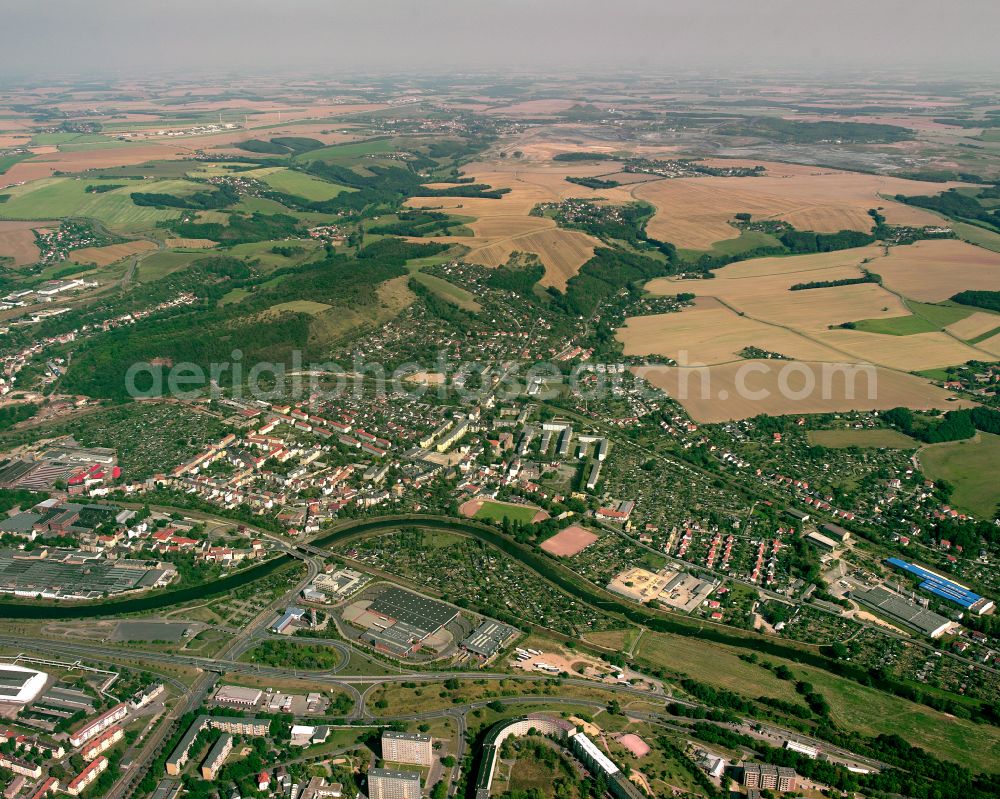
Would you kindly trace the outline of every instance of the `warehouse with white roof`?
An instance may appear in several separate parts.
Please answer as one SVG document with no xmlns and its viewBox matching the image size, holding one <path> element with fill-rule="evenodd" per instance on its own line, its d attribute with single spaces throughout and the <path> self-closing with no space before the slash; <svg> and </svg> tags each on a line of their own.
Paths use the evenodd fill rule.
<svg viewBox="0 0 1000 799">
<path fill-rule="evenodd" d="M 43 672 L 10 663 L 0 663 L 0 703 L 25 704 L 32 702 L 41 694 L 48 680 L 48 675 Z"/>
</svg>

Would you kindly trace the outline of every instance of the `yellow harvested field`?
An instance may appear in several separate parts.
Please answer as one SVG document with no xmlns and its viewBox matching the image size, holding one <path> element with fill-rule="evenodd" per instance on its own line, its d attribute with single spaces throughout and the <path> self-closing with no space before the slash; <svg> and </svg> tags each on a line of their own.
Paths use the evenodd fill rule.
<svg viewBox="0 0 1000 799">
<path fill-rule="evenodd" d="M 34 231 L 42 229 L 48 226 L 58 226 L 58 222 L 18 221 L 0 221 L 0 256 L 12 258 L 14 267 L 27 265 L 35 263 L 41 255 L 37 247 Z"/>
<path fill-rule="evenodd" d="M 513 252 L 535 253 L 545 267 L 545 274 L 540 282 L 544 285 L 564 289 L 567 282 L 592 255 L 599 241 L 582 232 L 558 228 L 553 220 L 528 214 L 539 203 L 556 201 L 573 196 L 594 196 L 593 191 L 565 182 L 565 175 L 594 173 L 594 167 L 553 170 L 549 168 L 505 170 L 494 164 L 472 164 L 465 171 L 479 182 L 498 188 L 511 188 L 510 192 L 499 199 L 451 197 L 416 197 L 407 201 L 408 206 L 436 209 L 456 215 L 474 217 L 467 225 L 473 232 L 473 237 L 442 237 L 421 240 L 461 244 L 470 249 L 462 259 L 493 268 L 506 262 Z"/>
<path fill-rule="evenodd" d="M 1000 358 L 1000 334 L 997 334 L 981 342 L 977 346 L 978 348 Z"/>
<path fill-rule="evenodd" d="M 633 195 L 656 206 L 657 212 L 646 228 L 651 236 L 682 248 L 709 249 L 714 242 L 734 237 L 734 229 L 729 223 L 737 212 L 751 213 L 757 220 L 774 219 L 785 220 L 799 229 L 830 233 L 845 229 L 868 231 L 873 224 L 868 209 L 880 206 L 889 223 L 919 225 L 940 223 L 940 218 L 925 210 L 884 199 L 879 195 L 939 193 L 949 184 L 931 184 L 894 178 L 818 168 L 789 170 L 786 165 L 773 170 L 765 163 L 769 170 L 764 176 L 739 178 L 719 177 L 682 178 L 641 184 L 634 188 Z"/>
<path fill-rule="evenodd" d="M 706 368 L 702 370 L 673 367 L 634 367 L 633 371 L 678 400 L 695 421 L 707 423 L 749 418 L 764 413 L 774 415 L 837 412 L 851 410 L 883 410 L 903 405 L 921 410 L 971 407 L 969 401 L 952 399 L 950 393 L 916 376 L 877 367 L 851 374 L 828 363 L 766 361 L 744 361 Z"/>
<path fill-rule="evenodd" d="M 940 302 L 963 290 L 997 290 L 1000 285 L 1000 254 L 959 240 L 926 240 L 907 246 L 893 248 L 889 257 L 879 262 L 876 270 L 889 288 L 919 301 Z"/>
<path fill-rule="evenodd" d="M 73 251 L 70 256 L 70 260 L 83 264 L 93 263 L 100 267 L 111 264 L 130 256 L 145 252 L 149 252 L 157 249 L 157 245 L 150 241 L 140 240 L 95 248 L 85 248 Z"/>
<path fill-rule="evenodd" d="M 946 331 L 962 339 L 971 339 L 989 332 L 1000 327 L 1000 315 L 977 311 L 969 316 L 945 327 Z"/>
<path fill-rule="evenodd" d="M 744 347 L 753 346 L 799 360 L 863 362 L 905 371 L 916 371 L 952 365 L 988 356 L 988 351 L 968 345 L 943 331 L 901 336 L 839 328 L 843 322 L 909 316 L 910 311 L 899 296 L 874 282 L 794 291 L 789 290 L 792 284 L 860 277 L 865 267 L 884 276 L 894 257 L 909 257 L 914 246 L 894 248 L 886 258 L 879 246 L 872 246 L 823 254 L 757 259 L 741 262 L 716 270 L 714 280 L 655 279 L 645 286 L 652 294 L 669 295 L 685 292 L 697 296 L 695 307 L 674 314 L 629 318 L 618 334 L 627 355 L 663 355 L 687 364 L 717 364 L 733 361 Z M 1000 316 L 997 322 L 978 331 L 986 332 L 999 324 Z"/>
<path fill-rule="evenodd" d="M 909 311 L 899 298 L 874 283 L 858 284 L 836 287 L 791 291 L 790 286 L 800 283 L 861 277 L 861 263 L 877 258 L 881 252 L 878 247 L 872 246 L 833 253 L 745 261 L 717 270 L 714 280 L 682 280 L 662 278 L 651 281 L 646 287 L 651 293 L 669 295 L 685 292 L 701 297 L 714 297 L 734 312 L 771 324 L 818 332 L 847 321 L 908 315 Z"/>
<path fill-rule="evenodd" d="M 165 240 L 165 245 L 169 248 L 177 248 L 196 249 L 211 248 L 216 246 L 218 243 L 210 239 L 173 238 Z"/>
<path fill-rule="evenodd" d="M 869 362 L 904 371 L 919 371 L 964 363 L 969 360 L 982 359 L 986 354 L 942 332 L 931 332 L 899 336 L 855 330 L 837 329 L 817 334 L 817 338 L 836 350 L 847 353 L 860 362 Z"/>
<path fill-rule="evenodd" d="M 617 332 L 617 338 L 623 343 L 625 356 L 657 355 L 668 357 L 683 365 L 716 365 L 739 360 L 739 352 L 750 345 L 796 359 L 837 362 L 847 359 L 847 355 L 792 331 L 740 316 L 722 305 L 705 302 L 683 312 L 631 317 Z"/>
<path fill-rule="evenodd" d="M 809 274 L 813 272 L 823 272 L 837 267 L 854 266 L 853 276 L 861 276 L 860 266 L 864 261 L 882 256 L 883 249 L 876 245 L 815 254 L 759 258 L 732 263 L 716 271 L 717 279 L 733 280 L 747 278 L 759 278 L 774 275 L 788 275 L 794 277 L 788 284 L 829 279 L 826 274 Z M 654 280 L 650 286 L 658 283 Z"/>
</svg>

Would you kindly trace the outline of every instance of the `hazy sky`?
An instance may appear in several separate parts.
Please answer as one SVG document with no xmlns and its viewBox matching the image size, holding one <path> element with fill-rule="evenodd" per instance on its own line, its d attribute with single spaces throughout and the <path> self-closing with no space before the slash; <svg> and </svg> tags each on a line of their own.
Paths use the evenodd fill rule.
<svg viewBox="0 0 1000 799">
<path fill-rule="evenodd" d="M 1000 0 L 615 0 L 197 0 L 0 0 L 0 76 L 145 74 L 151 72 L 217 70 L 262 73 L 274 70 L 313 69 L 362 72 L 491 68 L 529 70 L 566 66 L 576 69 L 703 66 L 742 71 L 795 66 L 819 71 L 900 66 L 926 66 L 929 78 L 944 69 L 1000 70 Z"/>
</svg>

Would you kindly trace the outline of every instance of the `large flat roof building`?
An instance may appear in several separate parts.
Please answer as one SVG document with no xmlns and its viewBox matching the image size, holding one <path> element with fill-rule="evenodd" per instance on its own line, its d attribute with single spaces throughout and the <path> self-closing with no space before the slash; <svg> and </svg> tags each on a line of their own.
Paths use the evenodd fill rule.
<svg viewBox="0 0 1000 799">
<path fill-rule="evenodd" d="M 989 612 L 995 606 L 993 601 L 977 594 L 966 587 L 942 575 L 938 574 L 918 565 L 909 563 L 893 556 L 886 560 L 887 564 L 921 579 L 919 587 L 941 598 L 951 602 L 979 615 Z"/>
<path fill-rule="evenodd" d="M 948 619 L 881 587 L 851 591 L 852 598 L 932 638 L 938 637 L 946 631 L 951 623 Z"/>
<path fill-rule="evenodd" d="M 248 708 L 252 708 L 257 706 L 263 696 L 263 690 L 254 688 L 246 688 L 238 686 L 224 685 L 218 688 L 213 698 L 215 702 L 228 705 Z"/>
<path fill-rule="evenodd" d="M 474 631 L 461 642 L 461 646 L 468 651 L 485 658 L 490 658 L 507 642 L 519 633 L 517 629 L 508 625 L 488 619 L 480 624 Z"/>
<path fill-rule="evenodd" d="M 46 673 L 14 664 L 6 663 L 0 663 L 0 703 L 26 704 L 35 700 L 45 687 L 48 677 Z"/>
</svg>

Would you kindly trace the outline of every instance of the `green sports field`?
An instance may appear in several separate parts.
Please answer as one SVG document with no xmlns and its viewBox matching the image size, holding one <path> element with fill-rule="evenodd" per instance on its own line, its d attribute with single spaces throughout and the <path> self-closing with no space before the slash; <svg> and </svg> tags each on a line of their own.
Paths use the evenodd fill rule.
<svg viewBox="0 0 1000 799">
<path fill-rule="evenodd" d="M 538 512 L 538 508 L 531 506 L 514 505 L 505 503 L 490 501 L 485 501 L 481 508 L 476 512 L 474 518 L 491 521 L 501 521 L 505 518 L 512 522 L 530 523 Z"/>
</svg>

